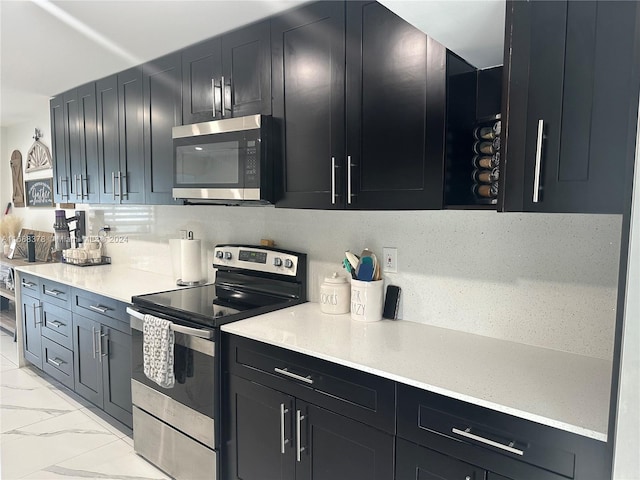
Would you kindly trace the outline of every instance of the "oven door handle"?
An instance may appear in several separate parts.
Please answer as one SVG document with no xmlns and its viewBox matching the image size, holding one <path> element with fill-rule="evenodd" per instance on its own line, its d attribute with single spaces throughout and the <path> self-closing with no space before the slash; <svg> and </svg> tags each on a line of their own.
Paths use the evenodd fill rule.
<svg viewBox="0 0 640 480">
<path fill-rule="evenodd" d="M 209 330 L 193 328 L 180 325 L 173 323 L 170 328 L 175 332 L 176 332 L 191 336 L 207 339 L 213 338 L 213 332 Z M 131 322 L 131 327 L 137 330 L 142 331 L 142 322 L 145 315 L 127 306 L 126 310 L 129 315 L 133 318 L 141 321 L 139 322 Z"/>
</svg>

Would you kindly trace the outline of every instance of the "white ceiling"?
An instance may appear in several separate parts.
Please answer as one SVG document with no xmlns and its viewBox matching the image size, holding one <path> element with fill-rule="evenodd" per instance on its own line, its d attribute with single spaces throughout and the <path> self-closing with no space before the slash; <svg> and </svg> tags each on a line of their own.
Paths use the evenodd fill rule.
<svg viewBox="0 0 640 480">
<path fill-rule="evenodd" d="M 296 6 L 305 0 L 61 0 L 0 0 L 0 126 L 8 126 L 26 121 L 41 113 L 43 107 L 51 96 L 86 82 L 100 78 L 250 22 Z M 461 1 L 457 0 L 382 0 L 385 5 L 478 67 L 494 66 L 501 63 L 504 22 L 504 0 Z"/>
</svg>

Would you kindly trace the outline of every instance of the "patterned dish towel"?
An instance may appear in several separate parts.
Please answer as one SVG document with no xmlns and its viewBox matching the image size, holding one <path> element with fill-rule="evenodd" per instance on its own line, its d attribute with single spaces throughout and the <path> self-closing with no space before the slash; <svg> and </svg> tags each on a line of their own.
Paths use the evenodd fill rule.
<svg viewBox="0 0 640 480">
<path fill-rule="evenodd" d="M 171 329 L 172 322 L 151 315 L 145 314 L 143 321 L 143 351 L 144 373 L 148 378 L 164 388 L 173 388 L 175 383 L 174 366 L 174 333 Z"/>
</svg>

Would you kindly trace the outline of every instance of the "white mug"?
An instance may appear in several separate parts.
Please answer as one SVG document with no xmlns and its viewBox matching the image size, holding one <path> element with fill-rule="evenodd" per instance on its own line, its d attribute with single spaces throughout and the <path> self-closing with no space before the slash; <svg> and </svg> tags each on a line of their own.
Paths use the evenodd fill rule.
<svg viewBox="0 0 640 480">
<path fill-rule="evenodd" d="M 351 319 L 364 322 L 374 322 L 382 319 L 382 315 L 384 303 L 384 295 L 383 291 L 384 281 L 380 280 L 368 282 L 356 280 L 351 280 Z"/>
</svg>

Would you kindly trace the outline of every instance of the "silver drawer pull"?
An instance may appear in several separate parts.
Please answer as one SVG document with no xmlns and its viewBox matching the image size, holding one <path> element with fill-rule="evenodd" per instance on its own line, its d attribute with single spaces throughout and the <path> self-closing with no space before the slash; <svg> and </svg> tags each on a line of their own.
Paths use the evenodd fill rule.
<svg viewBox="0 0 640 480">
<path fill-rule="evenodd" d="M 56 359 L 47 358 L 47 362 L 59 367 L 66 362 L 56 357 Z"/>
<path fill-rule="evenodd" d="M 469 428 L 462 430 L 455 428 L 452 428 L 452 433 L 492 446 L 509 452 L 517 455 L 524 456 L 524 451 L 511 447 L 512 446 L 502 444 L 471 433 Z"/>
<path fill-rule="evenodd" d="M 26 287 L 32 288 L 36 286 L 36 284 L 32 282 L 26 281 L 23 280 L 22 285 Z"/>
<path fill-rule="evenodd" d="M 310 375 L 304 377 L 291 372 L 289 372 L 287 368 L 281 369 L 276 367 L 274 370 L 275 372 L 289 377 L 303 382 L 309 384 L 313 384 L 314 382 Z"/>
<path fill-rule="evenodd" d="M 57 328 L 60 328 L 62 326 L 66 326 L 65 324 L 60 322 L 56 320 L 55 321 L 49 322 L 48 321 L 48 325 L 51 325 Z"/>
<path fill-rule="evenodd" d="M 305 416 L 301 414 L 301 410 L 296 410 L 296 458 L 297 462 L 301 462 L 301 454 L 306 448 L 301 446 L 301 423 L 305 418 Z"/>
<path fill-rule="evenodd" d="M 95 311 L 97 311 L 104 314 L 111 310 L 110 308 L 99 305 L 89 305 L 89 308 Z"/>
<path fill-rule="evenodd" d="M 44 292 L 46 294 L 56 296 L 56 297 L 62 294 L 64 294 L 64 292 L 56 290 L 51 290 L 45 289 Z"/>
</svg>

